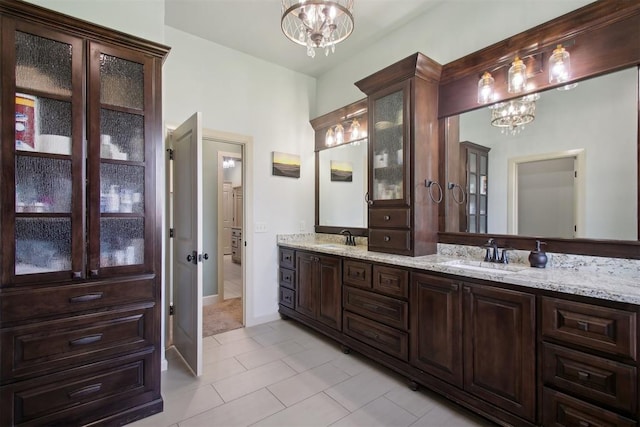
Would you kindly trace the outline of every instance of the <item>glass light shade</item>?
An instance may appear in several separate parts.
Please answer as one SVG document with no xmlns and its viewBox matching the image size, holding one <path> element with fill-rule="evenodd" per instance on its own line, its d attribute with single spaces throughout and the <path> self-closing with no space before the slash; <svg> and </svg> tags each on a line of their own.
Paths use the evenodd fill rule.
<svg viewBox="0 0 640 427">
<path fill-rule="evenodd" d="M 357 139 L 360 135 L 360 125 L 357 119 L 354 118 L 351 124 L 350 129 L 351 140 L 353 140 Z"/>
<path fill-rule="evenodd" d="M 344 141 L 344 130 L 343 125 L 339 124 L 335 126 L 335 138 L 336 144 L 342 144 Z"/>
<path fill-rule="evenodd" d="M 485 72 L 482 76 L 478 82 L 477 102 L 480 104 L 486 104 L 492 102 L 494 97 L 494 86 L 495 80 L 489 72 Z"/>
<path fill-rule="evenodd" d="M 559 44 L 553 52 L 549 59 L 549 83 L 555 84 L 556 83 L 562 83 L 567 82 L 570 78 L 571 67 L 570 60 L 570 55 L 563 46 Z"/>
<path fill-rule="evenodd" d="M 526 87 L 527 82 L 526 67 L 523 61 L 517 56 L 508 71 L 508 93 L 519 93 L 524 91 Z"/>
<path fill-rule="evenodd" d="M 307 47 L 307 55 L 315 58 L 315 48 L 325 49 L 325 55 L 335 51 L 335 45 L 344 40 L 352 33 L 354 27 L 353 12 L 353 0 L 282 0 L 281 7 L 281 28 L 286 37 L 296 43 Z"/>
<path fill-rule="evenodd" d="M 326 133 L 325 140 L 325 145 L 327 146 L 331 146 L 335 144 L 335 137 L 334 133 L 333 128 L 329 128 Z"/>
</svg>

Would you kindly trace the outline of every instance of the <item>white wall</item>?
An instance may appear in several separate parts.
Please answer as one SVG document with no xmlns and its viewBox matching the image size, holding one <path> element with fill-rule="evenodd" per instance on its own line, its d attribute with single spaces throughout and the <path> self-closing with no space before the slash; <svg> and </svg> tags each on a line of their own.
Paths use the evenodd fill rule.
<svg viewBox="0 0 640 427">
<path fill-rule="evenodd" d="M 637 240 L 637 202 L 637 137 L 638 119 L 637 114 L 638 72 L 636 67 L 581 82 L 575 89 L 568 91 L 553 90 L 542 93 L 536 107 L 536 119 L 515 137 L 508 137 L 490 125 L 490 112 L 487 107 L 460 115 L 460 141 L 468 140 L 491 148 L 489 159 L 488 229 L 490 233 L 507 233 L 507 159 L 584 148 L 586 160 L 585 205 L 582 213 L 585 219 L 585 230 L 579 230 L 579 235 L 591 238 Z"/>
<path fill-rule="evenodd" d="M 317 114 L 321 115 L 360 99 L 364 96 L 353 83 L 416 52 L 420 52 L 441 64 L 445 64 L 473 52 L 592 2 L 587 0 L 448 0 L 422 15 L 383 39 L 372 41 L 371 45 L 339 66 L 321 76 L 318 80 L 318 93 Z M 357 32 L 357 1 L 354 16 Z"/>
<path fill-rule="evenodd" d="M 252 159 L 251 178 L 243 188 L 245 203 L 253 220 L 244 227 L 247 260 L 252 267 L 246 276 L 247 289 L 246 324 L 250 325 L 275 318 L 277 314 L 277 257 L 276 234 L 300 232 L 299 221 L 304 221 L 311 232 L 314 221 L 314 173 L 313 130 L 309 123 L 311 108 L 315 103 L 315 80 L 311 78 L 190 35 L 170 27 L 165 27 L 165 43 L 173 48 L 164 66 L 165 93 L 164 98 L 164 112 L 167 123 L 179 123 L 196 111 L 203 112 L 203 128 L 248 135 L 253 138 L 253 153 L 247 153 Z M 301 158 L 301 179 L 271 176 L 271 151 L 299 154 Z M 255 222 L 266 223 L 267 233 L 253 233 Z"/>
</svg>

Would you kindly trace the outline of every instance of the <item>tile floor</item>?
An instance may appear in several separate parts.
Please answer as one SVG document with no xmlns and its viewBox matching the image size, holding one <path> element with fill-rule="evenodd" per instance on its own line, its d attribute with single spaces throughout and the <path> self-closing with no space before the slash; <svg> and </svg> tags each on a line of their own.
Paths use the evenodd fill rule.
<svg viewBox="0 0 640 427">
<path fill-rule="evenodd" d="M 204 339 L 204 374 L 199 378 L 192 377 L 176 352 L 168 352 L 169 369 L 162 373 L 162 392 L 164 400 L 164 412 L 136 422 L 131 426 L 176 427 L 291 426 L 295 427 L 318 426 L 398 426 L 443 427 L 492 426 L 493 424 L 427 391 L 411 392 L 403 378 L 357 354 L 343 354 L 336 343 L 314 332 L 294 321 L 280 321 L 234 330 Z"/>
</svg>

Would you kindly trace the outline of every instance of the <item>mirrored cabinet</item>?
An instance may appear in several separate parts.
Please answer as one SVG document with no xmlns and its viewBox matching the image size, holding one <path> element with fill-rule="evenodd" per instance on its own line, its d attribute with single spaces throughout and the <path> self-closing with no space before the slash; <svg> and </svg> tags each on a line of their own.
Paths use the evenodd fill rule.
<svg viewBox="0 0 640 427">
<path fill-rule="evenodd" d="M 0 360 L 0 425 L 71 425 L 127 422 L 162 410 L 159 383 L 160 353 L 160 278 L 161 235 L 157 231 L 161 209 L 156 198 L 157 157 L 161 155 L 161 64 L 168 51 L 166 47 L 100 27 L 23 2 L 0 0 L 0 15 L 2 36 L 1 89 L 2 175 L 0 185 L 2 244 L 0 254 Z"/>
</svg>

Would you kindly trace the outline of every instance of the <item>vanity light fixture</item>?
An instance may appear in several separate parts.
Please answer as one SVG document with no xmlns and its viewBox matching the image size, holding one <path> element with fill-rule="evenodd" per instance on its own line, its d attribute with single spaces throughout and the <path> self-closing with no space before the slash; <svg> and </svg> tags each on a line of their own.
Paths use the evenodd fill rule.
<svg viewBox="0 0 640 427">
<path fill-rule="evenodd" d="M 336 144 L 340 145 L 340 144 L 344 143 L 344 130 L 343 125 L 339 124 L 335 126 L 335 138 Z"/>
<path fill-rule="evenodd" d="M 325 145 L 327 146 L 331 146 L 335 144 L 335 135 L 333 130 L 334 129 L 330 127 L 327 131 L 325 137 Z"/>
<path fill-rule="evenodd" d="M 233 158 L 224 157 L 223 160 L 223 169 L 234 168 L 235 166 L 235 162 Z"/>
<path fill-rule="evenodd" d="M 570 61 L 570 55 L 562 45 L 558 44 L 549 59 L 549 83 L 554 84 L 567 82 L 570 77 L 571 68 Z"/>
<path fill-rule="evenodd" d="M 492 102 L 494 99 L 494 86 L 495 80 L 489 72 L 484 72 L 484 73 L 478 82 L 477 102 L 480 104 L 486 104 Z"/>
<path fill-rule="evenodd" d="M 360 124 L 356 118 L 354 118 L 349 129 L 351 140 L 357 140 L 360 135 Z"/>
<path fill-rule="evenodd" d="M 326 55 L 335 51 L 335 45 L 344 40 L 352 33 L 354 27 L 353 10 L 353 0 L 282 0 L 281 7 L 281 28 L 286 37 L 296 43 L 307 47 L 307 56 L 314 58 L 316 48 L 324 49 Z"/>
<path fill-rule="evenodd" d="M 526 88 L 527 80 L 527 76 L 526 67 L 523 61 L 517 55 L 508 71 L 508 93 L 519 93 L 523 92 Z"/>
</svg>

